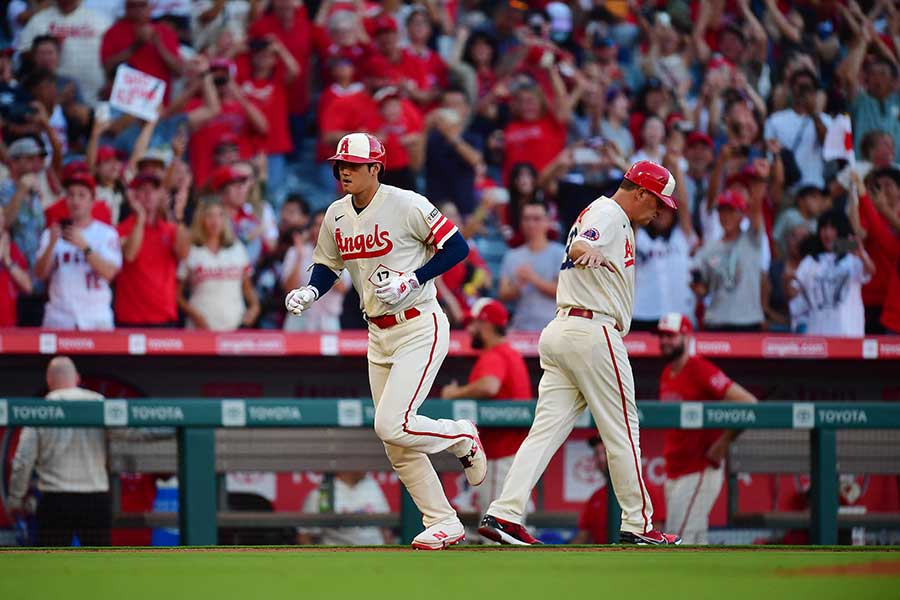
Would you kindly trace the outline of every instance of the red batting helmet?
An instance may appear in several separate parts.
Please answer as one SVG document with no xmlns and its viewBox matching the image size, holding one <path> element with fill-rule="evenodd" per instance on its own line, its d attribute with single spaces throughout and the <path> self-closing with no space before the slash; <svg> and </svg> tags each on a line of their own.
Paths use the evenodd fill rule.
<svg viewBox="0 0 900 600">
<path fill-rule="evenodd" d="M 351 133 L 343 137 L 338 143 L 336 154 L 328 159 L 334 164 L 334 170 L 335 178 L 338 178 L 337 167 L 337 162 L 346 162 L 358 164 L 379 164 L 384 171 L 386 152 L 384 146 L 378 138 L 368 133 Z"/>
<path fill-rule="evenodd" d="M 692 326 L 690 320 L 685 316 L 679 313 L 672 312 L 662 315 L 658 323 L 655 331 L 658 333 L 664 333 L 685 334 L 692 332 Z"/>
<path fill-rule="evenodd" d="M 677 209 L 677 202 L 672 196 L 675 189 L 675 180 L 672 174 L 663 166 L 648 160 L 642 160 L 632 165 L 625 174 L 624 178 L 654 194 L 668 206 L 673 209 Z"/>
</svg>

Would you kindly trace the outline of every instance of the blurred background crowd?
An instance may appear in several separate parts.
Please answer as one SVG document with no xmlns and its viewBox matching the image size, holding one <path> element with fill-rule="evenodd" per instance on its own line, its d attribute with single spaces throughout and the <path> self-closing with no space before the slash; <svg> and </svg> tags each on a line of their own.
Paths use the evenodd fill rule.
<svg viewBox="0 0 900 600">
<path fill-rule="evenodd" d="M 326 159 L 344 133 L 367 130 L 383 139 L 388 153 L 384 182 L 422 192 L 458 225 L 472 248 L 468 259 L 438 279 L 440 298 L 454 324 L 462 325 L 477 297 L 494 296 L 510 307 L 512 332 L 540 330 L 555 314 L 556 281 L 567 229 L 590 200 L 614 192 L 630 163 L 646 158 L 664 164 L 676 176 L 679 211 L 664 213 L 637 234 L 635 329 L 649 328 L 667 311 L 688 314 L 700 330 L 777 331 L 846 336 L 900 331 L 900 8 L 890 0 L 594 0 L 560 1 L 395 0 L 4 0 L 5 47 L 0 52 L 0 324 L 88 330 L 130 326 L 229 330 L 246 327 L 325 331 L 366 327 L 349 280 L 343 280 L 300 320 L 285 317 L 283 293 L 305 283 L 325 206 L 340 195 Z M 107 100 L 120 64 L 142 71 L 167 83 L 158 119 L 145 122 L 110 108 Z"/>
</svg>

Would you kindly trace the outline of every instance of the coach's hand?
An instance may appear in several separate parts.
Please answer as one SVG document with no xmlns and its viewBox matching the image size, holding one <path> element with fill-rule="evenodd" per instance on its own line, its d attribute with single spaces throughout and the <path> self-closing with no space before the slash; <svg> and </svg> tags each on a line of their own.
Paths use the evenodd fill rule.
<svg viewBox="0 0 900 600">
<path fill-rule="evenodd" d="M 415 273 L 411 273 L 392 277 L 376 285 L 377 288 L 375 294 L 378 299 L 388 305 L 394 305 L 399 303 L 411 292 L 418 289 L 420 285 Z"/>
<path fill-rule="evenodd" d="M 285 304 L 287 311 L 294 315 L 299 316 L 317 299 L 317 294 L 314 288 L 310 286 L 306 286 L 292 290 L 286 297 Z"/>
<path fill-rule="evenodd" d="M 611 272 L 615 272 L 611 262 L 605 256 L 600 249 L 584 244 L 578 244 L 578 247 L 573 246 L 573 251 L 580 251 L 579 255 L 573 259 L 573 265 L 576 267 L 594 269 L 605 268 Z M 570 256 L 575 253 L 570 251 Z"/>
</svg>

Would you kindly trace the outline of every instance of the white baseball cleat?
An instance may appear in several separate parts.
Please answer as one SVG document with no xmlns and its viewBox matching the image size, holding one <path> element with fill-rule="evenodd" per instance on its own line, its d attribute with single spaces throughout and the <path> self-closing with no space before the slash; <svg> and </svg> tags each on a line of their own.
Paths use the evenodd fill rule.
<svg viewBox="0 0 900 600">
<path fill-rule="evenodd" d="M 458 457 L 462 465 L 469 484 L 473 486 L 478 486 L 482 484 L 486 478 L 487 468 L 487 459 L 476 425 L 470 421 L 462 421 L 473 437 L 473 441 L 469 450 L 465 455 Z"/>
<path fill-rule="evenodd" d="M 465 530 L 458 518 L 440 522 L 429 527 L 413 539 L 412 546 L 414 549 L 425 550 L 442 550 L 452 545 L 459 543 L 465 539 Z"/>
</svg>

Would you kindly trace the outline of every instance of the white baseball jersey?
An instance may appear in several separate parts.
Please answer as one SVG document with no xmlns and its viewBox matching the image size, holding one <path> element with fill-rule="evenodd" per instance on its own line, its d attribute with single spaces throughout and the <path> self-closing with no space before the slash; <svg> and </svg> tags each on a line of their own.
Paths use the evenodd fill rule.
<svg viewBox="0 0 900 600">
<path fill-rule="evenodd" d="M 456 226 L 444 216 L 424 197 L 413 192 L 382 184 L 367 207 L 357 214 L 349 194 L 331 204 L 326 213 L 313 256 L 313 262 L 328 267 L 338 274 L 346 267 L 361 299 L 361 309 L 369 317 L 400 313 L 409 308 L 436 300 L 436 289 L 433 281 L 428 281 L 405 297 L 401 303 L 392 306 L 382 302 L 375 296 L 376 284 L 393 276 L 412 272 L 424 265 L 457 230 Z"/>
<path fill-rule="evenodd" d="M 635 259 L 635 244 L 634 233 L 626 213 L 616 202 L 605 196 L 597 199 L 584 209 L 570 230 L 557 287 L 557 305 L 561 308 L 577 307 L 608 315 L 614 319 L 623 336 L 627 333 L 631 323 L 634 299 Z M 595 269 L 575 268 L 568 254 L 574 241 L 581 241 L 600 249 L 612 265 L 614 273 L 603 267 Z"/>
<path fill-rule="evenodd" d="M 833 253 L 822 253 L 818 257 L 808 256 L 802 260 L 795 275 L 794 287 L 799 293 L 790 303 L 791 314 L 795 321 L 805 319 L 807 324 L 806 333 L 812 335 L 861 337 L 865 334 L 865 315 L 860 288 L 872 278 L 865 272 L 862 260 L 857 256 L 849 254 L 839 257 Z"/>
<path fill-rule="evenodd" d="M 93 270 L 83 252 L 75 246 L 60 237 L 53 248 L 53 264 L 49 282 L 49 298 L 45 310 L 44 325 L 50 328 L 91 330 L 96 329 L 109 329 L 113 328 L 112 293 L 109 282 Z M 113 263 L 119 268 L 123 265 L 118 233 L 113 227 L 95 220 L 81 231 L 91 250 L 105 261 Z M 46 230 L 42 233 L 38 255 L 42 255 L 50 242 L 50 231 Z"/>
<path fill-rule="evenodd" d="M 647 321 L 656 320 L 670 311 L 692 316 L 694 311 L 695 297 L 689 286 L 691 261 L 690 256 L 691 244 L 680 227 L 675 225 L 668 238 L 661 235 L 652 238 L 645 228 L 638 229 L 634 239 L 641 242 L 636 250 L 634 318 Z"/>
<path fill-rule="evenodd" d="M 242 317 L 246 309 L 242 287 L 244 278 L 251 268 L 246 249 L 240 241 L 236 240 L 231 246 L 221 248 L 215 254 L 206 246 L 192 245 L 188 255 L 179 267 L 178 279 L 187 280 L 191 291 L 189 302 L 206 320 L 211 330 L 218 331 L 232 331 L 240 327 Z M 194 325 L 189 321 L 188 326 Z"/>
<path fill-rule="evenodd" d="M 60 53 L 59 74 L 71 77 L 78 81 L 80 90 L 87 103 L 92 106 L 97 102 L 98 91 L 102 88 L 105 82 L 105 74 L 100 59 L 100 53 L 103 36 L 112 23 L 109 16 L 104 13 L 91 10 L 82 3 L 69 14 L 63 14 L 56 5 L 34 14 L 20 34 L 18 50 L 23 53 L 31 48 L 34 38 L 40 35 L 47 34 L 62 40 L 62 49 Z"/>
</svg>

